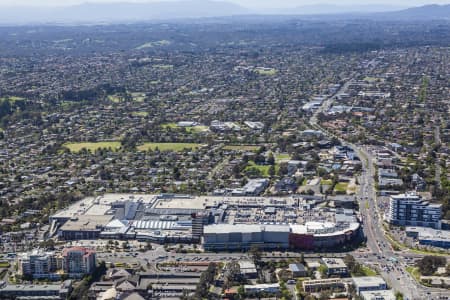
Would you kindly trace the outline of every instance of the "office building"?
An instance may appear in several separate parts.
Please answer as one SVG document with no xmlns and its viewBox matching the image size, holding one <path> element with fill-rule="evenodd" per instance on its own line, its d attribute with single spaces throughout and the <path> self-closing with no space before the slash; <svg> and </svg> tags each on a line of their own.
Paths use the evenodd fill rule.
<svg viewBox="0 0 450 300">
<path fill-rule="evenodd" d="M 306 280 L 302 282 L 303 288 L 305 292 L 312 293 L 319 292 L 325 290 L 343 290 L 345 289 L 345 285 L 341 278 L 329 278 L 328 279 Z"/>
<path fill-rule="evenodd" d="M 280 286 L 277 282 L 272 284 L 264 284 L 248 285 L 244 285 L 245 292 L 250 295 L 253 295 L 261 293 L 276 294 L 280 293 Z"/>
<path fill-rule="evenodd" d="M 304 265 L 302 264 L 297 263 L 295 264 L 289 264 L 289 269 L 292 273 L 294 278 L 295 277 L 306 277 L 307 275 L 307 271 Z"/>
<path fill-rule="evenodd" d="M 324 258 L 322 260 L 324 264 L 327 268 L 327 275 L 330 276 L 336 275 L 339 276 L 344 276 L 348 275 L 348 268 L 343 259 L 337 258 Z"/>
<path fill-rule="evenodd" d="M 356 290 L 357 294 L 359 294 L 364 291 L 370 291 L 385 290 L 387 287 L 386 282 L 381 277 L 377 276 L 363 276 L 361 277 L 354 277 L 353 280 Z"/>
</svg>

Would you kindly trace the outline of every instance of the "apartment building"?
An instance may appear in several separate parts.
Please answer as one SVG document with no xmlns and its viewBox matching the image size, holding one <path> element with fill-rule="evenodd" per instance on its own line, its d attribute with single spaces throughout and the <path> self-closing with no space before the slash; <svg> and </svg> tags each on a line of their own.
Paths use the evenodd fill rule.
<svg viewBox="0 0 450 300">
<path fill-rule="evenodd" d="M 403 194 L 395 195 L 390 196 L 390 204 L 388 218 L 390 224 L 402 226 L 414 226 L 431 227 L 437 229 L 441 229 L 441 224 L 442 204 L 432 204 L 427 201 L 423 200 L 421 196 L 413 192 Z"/>
</svg>

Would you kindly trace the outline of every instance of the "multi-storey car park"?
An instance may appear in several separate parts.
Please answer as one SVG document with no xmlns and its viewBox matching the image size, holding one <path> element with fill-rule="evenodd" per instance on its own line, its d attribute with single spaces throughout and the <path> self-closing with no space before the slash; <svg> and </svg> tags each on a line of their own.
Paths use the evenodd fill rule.
<svg viewBox="0 0 450 300">
<path fill-rule="evenodd" d="M 205 250 L 227 250 L 247 249 L 255 245 L 267 249 L 322 249 L 339 246 L 354 240 L 358 235 L 360 227 L 359 219 L 354 210 L 334 207 L 332 202 L 325 199 L 313 199 L 300 195 L 281 197 L 196 196 L 167 194 L 151 195 L 106 194 L 98 197 L 88 197 L 55 214 L 50 217 L 50 234 L 62 240 L 87 239 L 133 239 L 161 243 L 202 243 Z"/>
</svg>

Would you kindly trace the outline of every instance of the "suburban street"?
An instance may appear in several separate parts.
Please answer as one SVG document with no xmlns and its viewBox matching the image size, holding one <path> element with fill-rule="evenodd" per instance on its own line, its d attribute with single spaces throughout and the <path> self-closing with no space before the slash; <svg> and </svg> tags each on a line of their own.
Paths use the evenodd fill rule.
<svg viewBox="0 0 450 300">
<path fill-rule="evenodd" d="M 406 270 L 408 260 L 416 259 L 424 256 L 417 254 L 411 256 L 408 252 L 395 252 L 389 242 L 385 237 L 383 225 L 383 214 L 379 209 L 374 181 L 375 171 L 374 163 L 376 160 L 372 155 L 364 146 L 348 143 L 320 126 L 317 121 L 317 117 L 320 113 L 328 110 L 339 95 L 345 93 L 349 85 L 354 79 L 350 78 L 334 95 L 327 97 L 320 108 L 316 110 L 310 120 L 310 125 L 315 128 L 320 130 L 328 136 L 338 138 L 342 144 L 350 147 L 355 151 L 362 162 L 362 172 L 359 178 L 360 189 L 357 194 L 360 210 L 364 235 L 367 239 L 367 246 L 370 251 L 369 255 L 355 252 L 354 256 L 360 263 L 369 264 L 379 270 L 381 275 L 393 289 L 402 293 L 406 299 L 414 300 L 429 299 L 447 299 L 450 295 L 450 291 L 443 289 L 425 287 L 417 282 Z"/>
</svg>

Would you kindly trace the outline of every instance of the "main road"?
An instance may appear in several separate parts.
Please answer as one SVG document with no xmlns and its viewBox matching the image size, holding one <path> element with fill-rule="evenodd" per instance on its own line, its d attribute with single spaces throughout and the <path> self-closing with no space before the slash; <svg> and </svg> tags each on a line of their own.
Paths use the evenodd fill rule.
<svg viewBox="0 0 450 300">
<path fill-rule="evenodd" d="M 320 126 L 318 122 L 318 115 L 323 112 L 326 112 L 333 104 L 340 94 L 346 93 L 349 86 L 354 79 L 350 77 L 337 92 L 324 100 L 321 107 L 317 109 L 311 117 L 309 122 L 312 127 L 321 131 L 328 136 L 336 138 L 343 144 L 350 147 L 356 152 L 362 163 L 362 172 L 359 178 L 360 188 L 357 195 L 359 203 L 363 231 L 367 240 L 367 246 L 371 252 L 367 253 L 359 253 L 355 252 L 356 259 L 366 264 L 371 264 L 379 270 L 380 274 L 393 289 L 402 293 L 406 299 L 414 300 L 431 299 L 447 299 L 446 296 L 450 298 L 449 291 L 441 289 L 424 287 L 413 278 L 406 270 L 410 258 L 407 253 L 399 252 L 395 252 L 392 248 L 385 235 L 383 224 L 383 214 L 378 207 L 375 185 L 375 169 L 374 165 L 375 159 L 365 146 L 352 144 L 347 142 L 340 137 Z"/>
</svg>

